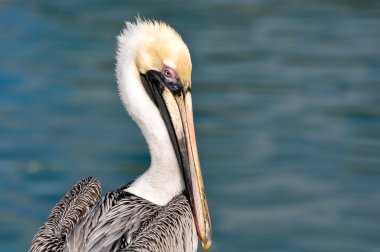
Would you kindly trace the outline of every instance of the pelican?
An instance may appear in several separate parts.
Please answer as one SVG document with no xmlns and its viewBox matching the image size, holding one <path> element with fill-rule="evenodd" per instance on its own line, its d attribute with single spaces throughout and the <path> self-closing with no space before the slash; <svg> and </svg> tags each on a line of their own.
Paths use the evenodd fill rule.
<svg viewBox="0 0 380 252">
<path fill-rule="evenodd" d="M 124 29 L 117 38 L 116 75 L 120 97 L 127 111 L 140 128 L 147 142 L 151 158 L 151 164 L 143 174 L 133 181 L 117 189 L 102 196 L 99 182 L 93 177 L 86 178 L 77 183 L 55 206 L 47 220 L 34 236 L 30 251 L 151 251 L 180 252 L 197 251 L 199 237 L 203 249 L 208 249 L 211 245 L 211 222 L 203 183 L 194 130 L 191 91 L 191 75 L 192 65 L 189 50 L 179 34 L 168 25 L 162 22 L 137 18 L 135 22 L 127 22 Z"/>
</svg>

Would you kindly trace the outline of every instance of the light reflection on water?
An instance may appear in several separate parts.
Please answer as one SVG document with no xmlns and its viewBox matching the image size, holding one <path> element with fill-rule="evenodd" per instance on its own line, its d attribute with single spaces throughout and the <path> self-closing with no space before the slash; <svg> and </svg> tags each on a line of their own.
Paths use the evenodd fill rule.
<svg viewBox="0 0 380 252">
<path fill-rule="evenodd" d="M 102 180 L 104 191 L 112 190 L 142 173 L 149 164 L 147 148 L 138 129 L 125 113 L 117 95 L 113 70 L 115 37 L 121 29 L 123 20 L 131 20 L 138 12 L 141 16 L 163 19 L 178 29 L 189 45 L 193 61 L 193 94 L 198 143 L 213 222 L 215 251 L 376 251 L 380 246 L 380 171 L 380 29 L 380 5 L 375 1 L 315 1 L 306 4 L 298 1 L 233 1 L 216 1 L 184 3 L 161 2 L 79 1 L 73 4 L 54 1 L 42 1 L 30 3 L 8 2 L 0 3 L 0 159 L 0 250 L 26 251 L 33 235 L 46 218 L 53 206 L 76 181 L 91 174 Z"/>
</svg>

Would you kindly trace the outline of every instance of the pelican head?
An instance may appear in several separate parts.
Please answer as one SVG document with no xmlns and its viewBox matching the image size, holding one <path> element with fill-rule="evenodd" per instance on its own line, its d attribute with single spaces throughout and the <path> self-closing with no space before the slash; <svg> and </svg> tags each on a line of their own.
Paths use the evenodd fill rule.
<svg viewBox="0 0 380 252">
<path fill-rule="evenodd" d="M 208 249 L 211 245 L 211 224 L 201 171 L 196 142 L 193 119 L 191 89 L 191 75 L 192 65 L 189 50 L 179 34 L 173 28 L 162 22 L 140 20 L 139 17 L 135 23 L 126 23 L 126 27 L 118 37 L 116 72 L 120 96 L 128 112 L 140 127 L 147 141 L 152 158 L 150 168 L 132 184 L 128 191 L 151 201 L 157 204 L 164 205 L 174 196 L 186 190 L 192 210 L 197 232 L 204 249 Z"/>
</svg>

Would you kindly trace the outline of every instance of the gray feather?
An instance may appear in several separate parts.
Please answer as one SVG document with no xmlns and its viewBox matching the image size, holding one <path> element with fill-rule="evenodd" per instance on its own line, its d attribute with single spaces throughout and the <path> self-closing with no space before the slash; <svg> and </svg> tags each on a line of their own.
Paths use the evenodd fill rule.
<svg viewBox="0 0 380 252">
<path fill-rule="evenodd" d="M 65 197 L 56 205 L 47 221 L 35 235 L 30 252 L 55 251 L 75 252 L 118 251 L 143 252 L 192 252 L 197 250 L 197 237 L 192 213 L 186 196 L 182 195 L 175 196 L 166 206 L 159 206 L 125 191 L 128 185 L 100 197 L 100 189 L 99 182 L 94 178 L 90 177 L 81 181 L 71 189 Z"/>
<path fill-rule="evenodd" d="M 156 216 L 139 230 L 136 236 L 127 248 L 119 251 L 140 252 L 151 252 L 160 251 L 173 252 L 184 251 L 188 252 L 197 250 L 197 235 L 194 226 L 194 222 L 192 212 L 187 199 L 184 195 L 178 195 L 170 201 L 167 205 L 162 207 L 157 216 Z"/>
<path fill-rule="evenodd" d="M 64 247 L 66 238 L 80 219 L 90 211 L 96 202 L 98 202 L 101 196 L 101 191 L 100 183 L 93 177 L 88 177 L 79 182 L 60 200 L 52 210 L 50 215 L 44 225 L 37 232 L 33 239 L 30 252 L 49 251 L 61 251 Z"/>
</svg>

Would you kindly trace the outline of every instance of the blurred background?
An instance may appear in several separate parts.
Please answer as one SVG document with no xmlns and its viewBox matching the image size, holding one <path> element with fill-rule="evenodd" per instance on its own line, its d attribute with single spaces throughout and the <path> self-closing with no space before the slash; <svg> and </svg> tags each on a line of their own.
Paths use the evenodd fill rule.
<svg viewBox="0 0 380 252">
<path fill-rule="evenodd" d="M 380 251 L 380 2 L 367 0 L 293 1 L 256 0 L 220 1 L 66 1 L 24 1 L 0 0 L 0 251 L 26 251 L 34 234 L 47 218 L 51 209 L 73 184 L 89 175 L 96 176 L 102 183 L 104 192 L 117 188 L 143 172 L 149 165 L 150 159 L 146 144 L 139 130 L 124 110 L 117 93 L 114 74 L 115 37 L 122 30 L 125 19 L 131 21 L 137 15 L 166 21 L 182 34 L 191 51 L 193 63 L 193 100 L 198 144 L 214 229 L 214 251 Z"/>
</svg>

